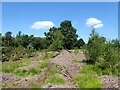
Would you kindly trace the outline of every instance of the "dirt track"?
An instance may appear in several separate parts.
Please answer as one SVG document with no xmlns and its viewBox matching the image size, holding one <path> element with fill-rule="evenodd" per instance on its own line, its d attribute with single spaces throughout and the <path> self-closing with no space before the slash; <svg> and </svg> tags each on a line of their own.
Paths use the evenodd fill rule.
<svg viewBox="0 0 120 90">
<path fill-rule="evenodd" d="M 28 76 L 19 80 L 17 80 L 16 75 L 12 74 L 0 73 L 0 75 L 2 78 L 1 84 L 3 82 L 8 83 L 6 82 L 11 82 L 11 84 L 13 83 L 12 87 L 19 87 L 28 88 L 29 86 L 29 82 L 33 81 L 39 84 L 43 83 L 45 78 L 49 76 L 46 75 L 49 73 L 49 68 L 52 66 L 54 66 L 54 68 L 62 70 L 61 71 L 61 72 L 60 76 L 64 78 L 66 82 L 64 85 L 54 85 L 49 83 L 43 86 L 45 88 L 75 88 L 77 87 L 73 84 L 72 79 L 79 71 L 82 68 L 83 64 L 84 63 L 77 63 L 73 62 L 73 60 L 77 60 L 81 62 L 85 59 L 84 53 L 80 52 L 76 54 L 71 51 L 68 51 L 64 50 L 59 53 L 57 53 L 54 57 L 49 60 L 48 61 L 48 66 L 44 69 L 40 75 L 30 76 Z M 103 81 L 105 89 L 106 87 L 112 87 L 110 88 L 114 87 L 118 87 L 118 79 L 113 77 L 107 76 L 103 76 L 99 78 Z M 20 67 L 19 69 L 26 69 L 38 67 L 39 65 L 40 60 L 37 59 L 40 59 L 41 55 L 42 54 L 38 53 L 37 57 L 33 60 L 29 66 Z"/>
</svg>

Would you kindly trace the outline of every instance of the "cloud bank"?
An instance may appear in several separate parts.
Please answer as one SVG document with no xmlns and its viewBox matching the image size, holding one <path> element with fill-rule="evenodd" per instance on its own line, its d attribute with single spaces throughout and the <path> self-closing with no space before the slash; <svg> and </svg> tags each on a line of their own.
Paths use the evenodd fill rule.
<svg viewBox="0 0 120 90">
<path fill-rule="evenodd" d="M 31 27 L 33 29 L 48 29 L 54 26 L 54 23 L 51 21 L 38 21 L 34 23 L 33 23 Z"/>
<path fill-rule="evenodd" d="M 96 18 L 88 18 L 86 21 L 86 25 L 89 27 L 95 28 L 99 28 L 103 27 L 103 25 L 102 21 Z"/>
</svg>

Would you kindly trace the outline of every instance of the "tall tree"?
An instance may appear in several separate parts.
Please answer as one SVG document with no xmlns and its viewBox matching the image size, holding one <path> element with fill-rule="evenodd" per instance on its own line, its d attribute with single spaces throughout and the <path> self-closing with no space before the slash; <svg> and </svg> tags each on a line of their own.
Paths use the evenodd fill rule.
<svg viewBox="0 0 120 90">
<path fill-rule="evenodd" d="M 5 35 L 7 42 L 8 47 L 10 45 L 10 41 L 12 37 L 11 34 L 13 33 L 9 31 L 5 33 Z"/>
<path fill-rule="evenodd" d="M 79 48 L 84 45 L 85 45 L 85 43 L 83 39 L 81 37 L 77 42 L 77 47 Z"/>
<path fill-rule="evenodd" d="M 49 47 L 50 43 L 51 45 L 54 37 L 54 32 L 59 28 L 53 27 L 49 29 L 49 32 L 45 33 L 47 32 L 44 33 L 46 37 L 47 42 L 48 40 L 47 44 Z"/>
<path fill-rule="evenodd" d="M 88 59 L 94 63 L 94 64 L 98 63 L 99 59 L 99 58 L 102 54 L 103 48 L 104 43 L 100 36 L 93 30 L 92 31 L 90 35 L 91 37 L 89 39 L 87 46 L 86 53 L 88 57 Z"/>
<path fill-rule="evenodd" d="M 64 45 L 63 41 L 64 37 L 59 29 L 55 31 L 53 35 L 53 37 L 54 37 L 52 41 L 53 41 L 49 48 L 51 50 L 59 51 L 59 50 L 63 49 L 63 43 Z"/>
<path fill-rule="evenodd" d="M 21 33 L 23 32 L 19 31 L 17 37 L 21 37 Z"/>
<path fill-rule="evenodd" d="M 76 33 L 77 30 L 73 27 L 71 21 L 67 20 L 63 21 L 60 25 L 60 29 L 63 36 L 65 37 L 63 41 L 64 41 L 64 48 L 69 49 L 73 49 L 75 46 L 77 42 L 78 35 Z"/>
</svg>

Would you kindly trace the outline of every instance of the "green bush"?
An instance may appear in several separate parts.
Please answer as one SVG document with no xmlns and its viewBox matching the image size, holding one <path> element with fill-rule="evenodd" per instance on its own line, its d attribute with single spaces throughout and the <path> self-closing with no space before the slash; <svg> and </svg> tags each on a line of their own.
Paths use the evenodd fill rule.
<svg viewBox="0 0 120 90">
<path fill-rule="evenodd" d="M 9 47 L 3 48 L 2 55 L 2 59 L 3 63 L 5 61 L 14 61 L 21 60 L 23 58 L 27 57 L 27 53 L 25 48 L 22 46 L 18 46 L 20 47 Z"/>
<path fill-rule="evenodd" d="M 88 44 L 87 44 L 85 52 L 87 59 L 92 61 L 94 65 L 95 64 L 99 62 L 99 59 L 97 58 L 101 57 L 103 50 L 104 43 L 103 43 L 101 38 L 96 32 L 94 35 L 93 33 L 89 39 Z"/>
<path fill-rule="evenodd" d="M 32 57 L 34 55 L 32 53 L 35 51 L 33 46 L 31 45 L 33 44 L 30 44 L 28 45 L 26 50 L 27 50 L 28 57 Z"/>
</svg>

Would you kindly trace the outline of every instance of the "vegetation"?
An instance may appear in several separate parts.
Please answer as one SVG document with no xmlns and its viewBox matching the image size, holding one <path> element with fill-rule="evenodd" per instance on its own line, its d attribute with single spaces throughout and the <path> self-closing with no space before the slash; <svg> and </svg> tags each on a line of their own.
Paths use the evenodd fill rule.
<svg viewBox="0 0 120 90">
<path fill-rule="evenodd" d="M 111 75 L 115 75 L 118 76 L 118 69 L 117 65 L 118 67 L 119 58 L 120 58 L 118 54 L 119 53 L 118 49 L 120 45 L 119 46 L 117 42 L 117 45 L 115 42 L 114 44 L 109 41 L 110 42 L 106 41 L 105 37 L 100 37 L 95 31 L 94 29 L 91 34 L 91 38 L 90 36 L 89 41 L 87 45 L 86 44 L 85 52 L 87 59 L 87 63 L 89 63 L 90 65 L 90 63 L 95 65 L 97 67 L 95 68 L 100 68 L 103 74 Z M 116 48 L 113 46 L 117 46 Z"/>
<path fill-rule="evenodd" d="M 76 84 L 81 88 L 102 88 L 102 81 L 101 83 L 97 76 L 88 74 L 89 75 L 84 74 L 86 75 L 80 75 L 82 76 L 79 75 L 74 78 L 74 83 Z"/>
<path fill-rule="evenodd" d="M 51 76 L 49 80 L 48 79 L 47 83 L 56 84 L 65 84 L 65 80 L 61 77 L 58 75 L 53 75 L 55 76 Z"/>
<path fill-rule="evenodd" d="M 27 69 L 22 70 L 18 69 L 16 69 L 13 73 L 19 76 L 23 76 L 24 77 L 30 75 L 36 75 L 41 73 L 41 68 L 33 68 L 26 70 Z"/>
<path fill-rule="evenodd" d="M 2 71 L 0 71 L 1 72 L 10 73 L 14 73 L 15 70 L 20 67 L 29 65 L 31 62 L 32 58 L 30 59 L 24 58 L 26 59 L 23 59 L 19 61 L 15 62 L 3 63 L 2 66 Z M 1 65 L 1 64 L 0 63 L 0 65 Z"/>
<path fill-rule="evenodd" d="M 78 60 L 72 60 L 72 62 L 77 63 L 82 63 Z"/>
<path fill-rule="evenodd" d="M 0 33 L 0 39 L 2 39 L 0 42 L 2 45 L 0 48 L 2 57 L 1 61 L 4 62 L 1 66 L 2 66 L 2 70 L 0 72 L 11 73 L 21 76 L 26 77 L 24 76 L 40 74 L 42 70 L 46 67 L 47 67 L 48 62 L 46 61 L 54 56 L 56 51 L 60 52 L 60 50 L 74 50 L 74 54 L 76 54 L 82 51 L 84 51 L 85 57 L 86 55 L 86 60 L 82 69 L 78 75 L 74 77 L 73 82 L 78 86 L 82 88 L 101 88 L 102 84 L 99 79 L 98 76 L 105 75 L 111 75 L 118 76 L 120 71 L 119 70 L 120 57 L 119 58 L 120 52 L 120 41 L 117 39 L 109 41 L 104 37 L 99 35 L 94 28 L 92 31 L 89 38 L 88 43 L 85 43 L 83 39 L 81 38 L 78 39 L 77 31 L 69 20 L 66 20 L 60 23 L 60 27 L 53 27 L 49 29 L 49 31 L 44 33 L 45 37 L 44 38 L 38 37 L 34 37 L 34 35 L 30 35 L 24 34 L 23 35 L 21 31 L 19 31 L 15 38 L 12 36 L 12 32 L 8 31 L 2 36 Z M 61 71 L 57 69 L 53 66 L 49 67 L 48 70 L 49 71 L 48 76 L 49 79 L 46 79 L 45 83 L 60 84 L 64 84 L 65 82 L 63 78 L 58 75 L 56 75 L 61 73 Z M 40 66 L 35 68 L 28 69 L 22 69 L 24 70 L 19 69 L 19 67 L 28 66 L 31 62 L 34 56 L 34 53 L 38 51 L 43 52 L 44 52 L 44 55 L 40 58 L 41 62 L 39 62 Z M 37 87 L 41 87 L 40 85 L 34 84 L 31 81 L 31 85 Z M 83 63 L 77 60 L 72 60 L 73 63 Z"/>
<path fill-rule="evenodd" d="M 91 65 L 85 64 L 82 69 L 81 71 L 80 69 L 80 74 L 79 74 L 76 76 L 75 76 L 73 80 L 76 85 L 82 88 L 102 88 L 102 82 L 99 80 L 98 75 L 102 75 L 101 70 L 100 69 L 93 65 Z"/>
</svg>

